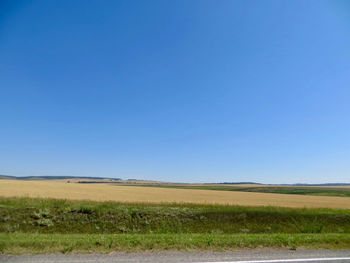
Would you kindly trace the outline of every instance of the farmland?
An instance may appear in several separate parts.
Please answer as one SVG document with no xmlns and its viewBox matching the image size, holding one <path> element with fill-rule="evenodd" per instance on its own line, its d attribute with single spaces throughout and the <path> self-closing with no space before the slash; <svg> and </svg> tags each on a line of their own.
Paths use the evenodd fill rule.
<svg viewBox="0 0 350 263">
<path fill-rule="evenodd" d="M 341 186 L 343 187 L 335 186 L 328 187 L 324 186 L 284 186 L 254 185 L 236 185 L 214 184 L 164 184 L 158 183 L 160 184 L 139 184 L 139 186 L 150 187 L 172 188 L 181 189 L 206 190 L 229 191 L 248 192 L 267 193 L 290 194 L 304 195 L 323 196 L 329 196 L 350 197 L 350 190 L 349 186 Z M 120 184 L 127 186 L 132 184 Z"/>
<path fill-rule="evenodd" d="M 121 185 L 113 182 L 81 183 L 77 180 L 34 180 L 14 180 L 2 179 L 0 183 L 0 253 L 9 253 L 96 252 L 158 250 L 166 249 L 195 250 L 207 249 L 214 250 L 230 250 L 240 248 L 273 247 L 294 249 L 299 248 L 350 248 L 350 197 L 318 196 L 295 194 L 259 192 L 246 192 L 208 188 L 197 188 L 165 187 L 157 185 Z M 242 185 L 241 189 L 262 188 L 266 186 Z M 188 187 L 203 187 L 195 184 Z M 230 185 L 225 187 L 238 187 Z M 291 189 L 279 187 L 279 189 Z"/>
<path fill-rule="evenodd" d="M 263 193 L 249 192 L 194 189 L 186 189 L 155 187 L 127 186 L 121 186 L 114 184 L 87 184 L 69 183 L 62 181 L 47 181 L 49 180 L 34 181 L 0 180 L 0 196 L 5 197 L 30 197 L 51 198 L 77 200 L 107 201 L 126 202 L 161 203 L 184 203 L 207 204 L 237 205 L 244 206 L 272 206 L 298 208 L 322 208 L 345 209 L 350 209 L 350 198 L 346 197 L 330 196 L 316 196 L 289 194 Z"/>
</svg>

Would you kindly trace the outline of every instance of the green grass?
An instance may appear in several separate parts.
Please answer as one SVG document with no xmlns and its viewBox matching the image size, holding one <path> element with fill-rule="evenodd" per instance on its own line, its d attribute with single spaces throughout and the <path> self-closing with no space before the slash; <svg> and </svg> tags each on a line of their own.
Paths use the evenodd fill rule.
<svg viewBox="0 0 350 263">
<path fill-rule="evenodd" d="M 314 209 L 296 209 L 273 207 L 248 207 L 213 205 L 175 204 L 132 204 L 109 202 L 75 201 L 52 199 L 18 198 L 0 198 L 0 253 L 22 254 L 20 253 L 87 252 L 133 251 L 175 249 L 180 250 L 229 250 L 241 248 L 274 247 L 295 249 L 299 247 L 314 248 L 350 248 L 350 210 Z"/>
<path fill-rule="evenodd" d="M 39 253 L 68 253 L 73 252 L 94 253 L 107 253 L 113 251 L 175 250 L 212 250 L 221 251 L 238 249 L 243 248 L 261 248 L 266 247 L 295 249 L 300 248 L 329 248 L 341 249 L 350 247 L 350 235 L 338 234 L 240 234 L 233 235 L 225 234 L 155 234 L 151 235 L 147 234 L 105 234 L 101 235 L 97 234 L 26 234 L 22 233 L 6 234 L 1 233 L 0 236 L 0 252 L 8 254 Z"/>
<path fill-rule="evenodd" d="M 115 184 L 118 185 L 129 186 L 152 187 L 171 188 L 186 189 L 209 190 L 230 191 L 253 192 L 271 193 L 286 194 L 310 195 L 319 196 L 329 196 L 350 197 L 350 188 L 339 188 L 317 187 L 281 187 L 276 186 L 266 187 L 268 186 L 261 187 L 257 186 L 251 187 L 245 187 L 225 185 L 188 185 L 154 184 Z"/>
<path fill-rule="evenodd" d="M 298 209 L 271 207 L 248 207 L 213 205 L 173 204 L 131 204 L 108 202 L 74 201 L 47 199 L 15 198 L 1 198 L 0 203 L 0 233 L 7 233 L 21 232 L 26 233 L 56 233 L 119 234 L 123 233 L 146 234 L 191 233 L 223 234 L 292 233 L 350 233 L 350 210 L 314 209 Z"/>
</svg>

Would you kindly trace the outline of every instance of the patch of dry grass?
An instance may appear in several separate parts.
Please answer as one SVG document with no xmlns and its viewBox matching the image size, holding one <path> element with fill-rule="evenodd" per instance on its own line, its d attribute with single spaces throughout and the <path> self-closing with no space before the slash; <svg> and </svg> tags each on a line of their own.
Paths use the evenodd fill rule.
<svg viewBox="0 0 350 263">
<path fill-rule="evenodd" d="M 8 180 L 0 180 L 0 196 L 7 197 L 21 196 L 22 197 L 31 197 L 52 198 L 78 200 L 110 201 L 127 202 L 178 203 L 220 204 L 238 205 L 245 206 L 274 206 L 298 208 L 323 208 L 350 209 L 350 198 L 346 197 L 311 196 L 283 194 L 260 193 L 206 190 L 181 189 L 177 189 L 150 187 L 126 186 L 121 186 L 110 184 L 82 184 L 68 183 L 56 181 L 30 181 Z"/>
</svg>

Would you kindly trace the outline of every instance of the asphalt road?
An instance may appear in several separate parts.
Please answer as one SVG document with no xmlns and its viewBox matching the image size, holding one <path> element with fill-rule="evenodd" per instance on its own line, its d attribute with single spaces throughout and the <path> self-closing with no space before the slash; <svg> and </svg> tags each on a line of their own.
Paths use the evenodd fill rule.
<svg viewBox="0 0 350 263">
<path fill-rule="evenodd" d="M 244 250 L 229 252 L 179 252 L 175 251 L 159 252 L 127 253 L 117 252 L 105 255 L 103 254 L 72 254 L 26 255 L 0 255 L 0 262 L 17 263 L 41 263 L 45 262 L 50 263 L 75 263 L 94 262 L 101 263 L 124 262 L 164 262 L 168 263 L 177 262 L 232 262 L 244 261 L 244 263 L 266 263 L 270 262 L 275 263 L 299 263 L 303 262 L 314 263 L 318 262 L 323 263 L 341 263 L 343 262 L 350 263 L 350 250 L 298 250 L 294 251 L 290 250 Z"/>
</svg>

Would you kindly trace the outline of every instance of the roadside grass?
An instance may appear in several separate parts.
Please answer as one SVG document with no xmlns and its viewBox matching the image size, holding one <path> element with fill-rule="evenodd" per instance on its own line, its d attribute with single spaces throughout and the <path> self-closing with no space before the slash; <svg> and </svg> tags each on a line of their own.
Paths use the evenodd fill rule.
<svg viewBox="0 0 350 263">
<path fill-rule="evenodd" d="M 301 186 L 294 187 L 290 187 L 282 186 L 284 187 L 272 186 L 273 187 L 265 186 L 261 187 L 257 186 L 247 187 L 236 186 L 224 185 L 193 185 L 159 184 L 136 184 L 114 183 L 115 185 L 132 186 L 149 187 L 172 188 L 183 189 L 206 190 L 233 191 L 244 192 L 274 193 L 283 194 L 311 195 L 316 196 L 329 196 L 350 197 L 350 188 L 313 187 L 299 187 Z"/>
<path fill-rule="evenodd" d="M 350 248 L 350 210 L 320 209 L 298 209 L 275 207 L 250 207 L 222 205 L 175 204 L 130 203 L 77 201 L 54 199 L 26 198 L 0 198 L 0 253 L 13 254 L 34 253 L 106 253 L 114 251 L 177 250 L 215 250 L 220 251 L 247 248 L 285 248 L 289 249 L 306 248 L 320 248 L 337 249 Z"/>
<path fill-rule="evenodd" d="M 23 233 L 78 234 L 204 234 L 271 234 L 275 233 L 304 234 L 308 233 L 321 234 L 329 233 L 350 234 L 350 210 L 318 209 L 298 209 L 274 207 L 249 207 L 214 205 L 182 204 L 121 203 L 111 202 L 73 201 L 54 199 L 24 198 L 0 198 L 0 233 L 14 233 L 19 232 Z"/>
<path fill-rule="evenodd" d="M 147 234 L 48 234 L 38 234 L 16 233 L 8 234 L 0 233 L 0 253 L 13 254 L 22 254 L 27 253 L 31 254 L 44 253 L 106 253 L 114 251 L 122 251 L 133 252 L 149 250 L 155 251 L 160 250 L 206 250 L 223 251 L 247 248 L 284 248 L 288 249 L 307 248 L 313 248 L 342 249 L 350 247 L 350 235 L 338 234 L 237 234 L 233 235 L 225 234 L 155 234 L 151 235 Z"/>
</svg>

